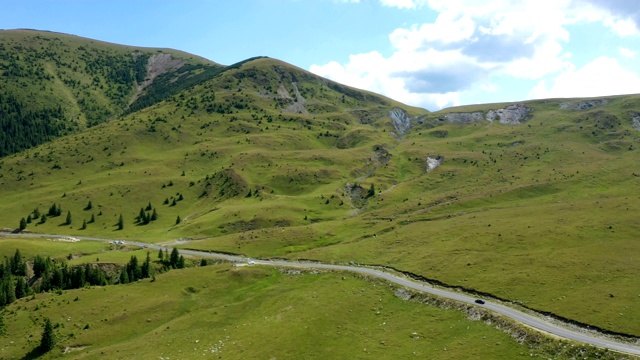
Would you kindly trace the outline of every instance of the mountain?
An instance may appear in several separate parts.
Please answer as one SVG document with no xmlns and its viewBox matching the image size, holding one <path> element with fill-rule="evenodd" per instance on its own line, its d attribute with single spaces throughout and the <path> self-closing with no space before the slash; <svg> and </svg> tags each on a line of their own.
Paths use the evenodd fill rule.
<svg viewBox="0 0 640 360">
<path fill-rule="evenodd" d="M 21 218 L 32 217 L 26 231 L 165 242 L 179 239 L 180 247 L 237 253 L 255 257 L 279 257 L 386 266 L 455 287 L 461 287 L 606 330 L 640 336 L 637 285 L 640 244 L 637 240 L 640 188 L 639 147 L 640 135 L 640 95 L 583 99 L 554 99 L 460 107 L 433 112 L 407 106 L 382 96 L 335 83 L 278 60 L 260 56 L 226 67 L 180 52 L 138 49 L 148 57 L 146 70 L 153 59 L 182 59 L 186 73 L 176 68 L 143 83 L 133 67 L 135 48 L 121 47 L 58 34 L 18 31 L 11 34 L 48 43 L 68 43 L 70 65 L 83 54 L 117 54 L 134 79 L 112 98 L 117 82 L 107 73 L 96 72 L 102 87 L 84 82 L 77 91 L 57 78 L 37 80 L 71 91 L 69 95 L 36 85 L 36 66 L 22 78 L 29 90 L 3 85 L 3 98 L 25 99 L 32 92 L 43 108 L 65 114 L 59 121 L 67 126 L 57 135 L 69 134 L 0 159 L 0 227 L 17 228 Z M 87 95 L 110 114 L 98 121 L 71 100 Z M 46 214 L 53 204 L 62 208 L 62 216 L 36 217 L 34 210 Z M 66 67 L 68 79 L 86 79 L 88 72 L 78 65 L 78 74 Z M 27 57 L 12 44 L 13 59 Z M 125 222 L 122 231 L 116 227 L 121 214 Z M 144 220 L 156 209 L 157 220 Z M 70 212 L 74 221 L 67 225 L 66 213 Z"/>
<path fill-rule="evenodd" d="M 167 49 L 139 48 L 112 44 L 75 36 L 41 31 L 25 30 L 2 30 L 0 34 L 0 113 L 0 124 L 2 130 L 0 141 L 0 156 L 11 154 L 53 139 L 59 136 L 76 132 L 91 127 L 158 100 L 163 94 L 157 94 L 157 84 L 162 83 L 166 91 L 182 86 L 194 78 L 221 69 L 220 65 L 184 52 Z"/>
</svg>

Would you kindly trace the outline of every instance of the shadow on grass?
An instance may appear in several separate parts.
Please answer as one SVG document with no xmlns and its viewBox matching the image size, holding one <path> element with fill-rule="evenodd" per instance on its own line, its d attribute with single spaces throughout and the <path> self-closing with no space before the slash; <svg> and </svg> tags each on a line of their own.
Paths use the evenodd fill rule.
<svg viewBox="0 0 640 360">
<path fill-rule="evenodd" d="M 39 358 L 45 354 L 47 352 L 42 351 L 42 349 L 38 346 L 37 346 L 23 357 L 20 359 L 23 360 L 37 359 Z"/>
</svg>

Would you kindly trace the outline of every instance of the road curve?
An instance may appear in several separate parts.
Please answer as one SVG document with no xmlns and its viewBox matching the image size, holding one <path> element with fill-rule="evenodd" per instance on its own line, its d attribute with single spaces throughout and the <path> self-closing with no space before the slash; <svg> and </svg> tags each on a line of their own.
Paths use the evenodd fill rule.
<svg viewBox="0 0 640 360">
<path fill-rule="evenodd" d="M 640 355 L 640 347 L 629 344 L 614 341 L 587 333 L 580 332 L 547 322 L 539 318 L 501 304 L 486 300 L 484 304 L 475 303 L 476 297 L 470 296 L 463 293 L 439 288 L 377 269 L 353 266 L 328 264 L 312 262 L 303 262 L 279 260 L 266 260 L 252 259 L 240 256 L 201 251 L 179 249 L 181 254 L 204 258 L 225 260 L 232 262 L 246 262 L 251 261 L 257 265 L 292 267 L 308 269 L 323 269 L 337 271 L 345 271 L 377 277 L 407 288 L 484 308 L 505 316 L 523 324 L 558 337 L 620 352 L 635 355 Z M 82 240 L 107 242 L 114 241 L 122 241 L 127 244 L 156 250 L 163 249 L 172 249 L 165 246 L 127 240 L 45 234 L 21 233 L 17 234 L 9 233 L 0 233 L 0 236 L 62 238 L 74 238 Z"/>
</svg>

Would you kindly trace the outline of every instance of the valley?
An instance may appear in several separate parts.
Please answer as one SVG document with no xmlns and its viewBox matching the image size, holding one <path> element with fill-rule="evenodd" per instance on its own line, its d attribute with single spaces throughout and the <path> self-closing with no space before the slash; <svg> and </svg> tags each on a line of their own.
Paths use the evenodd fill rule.
<svg viewBox="0 0 640 360">
<path fill-rule="evenodd" d="M 261 259 L 311 260 L 334 264 L 384 266 L 505 300 L 606 331 L 638 337 L 640 311 L 638 222 L 640 178 L 638 165 L 640 95 L 631 95 L 591 99 L 552 99 L 503 104 L 474 105 L 431 112 L 324 79 L 276 59 L 257 57 L 227 67 L 173 50 L 138 49 L 52 33 L 0 32 L 4 53 L 41 43 L 51 44 L 49 60 L 30 66 L 0 62 L 0 76 L 17 79 L 10 68 L 32 69 L 18 80 L 0 85 L 0 94 L 11 95 L 24 105 L 31 93 L 40 94 L 34 72 L 51 74 L 41 79 L 52 88 L 35 97 L 45 110 L 59 103 L 65 116 L 51 123 L 63 125 L 64 131 L 0 158 L 0 227 L 12 232 L 25 219 L 23 232 L 118 239 L 156 244 L 185 239 L 174 244 L 180 250 L 214 251 Z M 329 273 L 301 283 L 270 268 L 235 269 L 220 263 L 214 275 L 196 266 L 157 276 L 162 287 L 192 276 L 194 289 L 210 281 L 223 283 L 228 290 L 214 292 L 219 305 L 233 295 L 234 301 L 260 307 L 252 291 L 264 294 L 287 288 L 285 303 L 310 295 L 317 280 L 323 284 L 317 293 L 330 297 L 373 286 L 349 274 L 347 289 L 329 290 L 341 275 Z M 132 56 L 125 67 L 132 81 L 120 84 L 98 74 L 99 85 L 90 85 L 90 72 L 70 70 L 81 52 L 109 53 L 121 60 Z M 155 283 L 140 283 L 38 295 L 36 303 L 107 291 L 114 300 L 125 287 L 154 292 Z M 8 308 L 15 320 L 4 314 L 4 323 L 15 332 L 35 334 L 39 329 L 27 329 L 29 300 L 23 299 Z M 376 294 L 402 315 L 411 307 L 440 314 L 444 310 L 402 301 L 389 292 Z M 229 312 L 226 327 L 251 319 L 266 327 L 268 323 L 258 319 L 270 306 L 249 314 Z M 69 83 L 74 79 L 84 85 L 84 100 L 93 102 L 94 113 L 71 104 L 80 94 Z M 94 348 L 135 349 L 124 337 L 100 340 Z M 135 59 L 155 59 L 164 64 L 161 68 L 146 65 L 144 74 L 137 77 Z M 179 321 L 166 318 L 157 324 L 173 321 L 187 340 L 192 314 Z M 175 299 L 175 306 L 203 310 L 200 296 L 191 294 L 188 306 Z M 68 340 L 70 347 L 88 346 L 87 357 L 97 357 L 90 340 Z M 362 324 L 351 329 L 364 335 L 373 325 L 356 314 Z M 12 240 L 1 248 L 10 256 L 22 240 Z M 407 335 L 394 346 L 400 353 L 410 348 Z M 348 300 L 341 297 L 329 312 L 339 313 Z M 161 329 L 156 323 L 138 335 L 148 337 Z M 529 353 L 511 339 L 514 353 Z M 152 295 L 145 315 L 162 296 Z M 102 92 L 120 88 L 118 99 Z M 82 261 L 95 262 L 95 248 Z M 67 81 L 54 81 L 64 70 Z M 39 244 L 39 251 L 48 251 L 50 244 Z M 61 299 L 56 306 L 71 310 Z M 396 324 L 411 322 L 410 315 Z M 60 214 L 50 211 L 54 203 Z"/>
</svg>

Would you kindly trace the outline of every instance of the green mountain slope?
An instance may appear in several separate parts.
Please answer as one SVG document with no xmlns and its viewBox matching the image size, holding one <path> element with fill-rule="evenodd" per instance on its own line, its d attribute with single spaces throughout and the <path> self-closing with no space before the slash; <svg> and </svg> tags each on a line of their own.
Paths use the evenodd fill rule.
<svg viewBox="0 0 640 360">
<path fill-rule="evenodd" d="M 34 217 L 34 208 L 45 214 L 53 203 L 62 208 L 62 216 L 32 219 L 27 231 L 142 239 L 153 243 L 183 238 L 182 247 L 241 253 L 249 256 L 301 258 L 386 265 L 455 286 L 461 286 L 612 331 L 640 335 L 637 285 L 640 243 L 636 239 L 640 172 L 638 165 L 640 97 L 635 95 L 600 99 L 544 100 L 513 104 L 492 104 L 430 112 L 400 104 L 381 96 L 340 85 L 274 59 L 258 58 L 211 72 L 200 79 L 195 71 L 182 88 L 149 90 L 150 105 L 107 122 L 0 160 L 0 226 L 17 228 L 21 218 Z M 72 215 L 72 224 L 65 224 L 67 211 Z M 155 209 L 158 219 L 146 221 Z M 122 214 L 124 229 L 117 229 Z"/>
<path fill-rule="evenodd" d="M 136 48 L 128 46 L 116 45 L 70 35 L 32 30 L 2 30 L 0 35 L 0 125 L 3 131 L 0 136 L 0 156 L 8 155 L 53 139 L 62 135 L 72 133 L 117 117 L 132 106 L 139 108 L 143 99 L 147 105 L 151 103 L 146 93 L 158 77 L 172 79 L 176 86 L 196 72 L 223 68 L 216 64 L 183 52 L 166 49 Z"/>
</svg>

